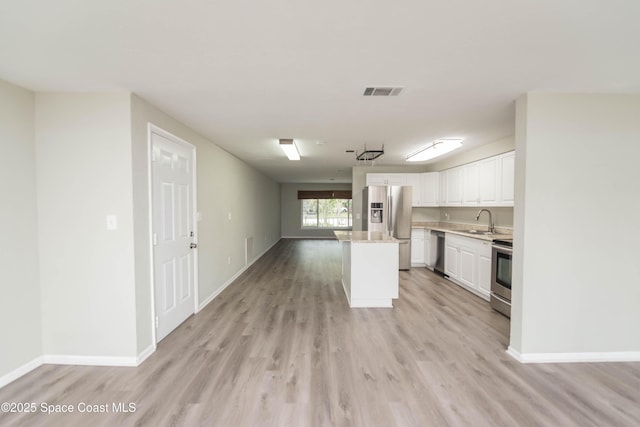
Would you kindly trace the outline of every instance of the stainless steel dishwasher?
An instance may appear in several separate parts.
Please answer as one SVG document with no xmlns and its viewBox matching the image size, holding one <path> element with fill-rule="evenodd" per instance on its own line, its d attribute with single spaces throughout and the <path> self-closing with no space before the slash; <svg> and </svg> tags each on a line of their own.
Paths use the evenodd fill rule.
<svg viewBox="0 0 640 427">
<path fill-rule="evenodd" d="M 434 271 L 440 274 L 444 275 L 444 266 L 445 262 L 444 261 L 445 251 L 444 246 L 445 248 L 445 232 L 432 230 L 431 233 L 437 240 L 436 247 L 436 260 L 434 268 Z"/>
</svg>

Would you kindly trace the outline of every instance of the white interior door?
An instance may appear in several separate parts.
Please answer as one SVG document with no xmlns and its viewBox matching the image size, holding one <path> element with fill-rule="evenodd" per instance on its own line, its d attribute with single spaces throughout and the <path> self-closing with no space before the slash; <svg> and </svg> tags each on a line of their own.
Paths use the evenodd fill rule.
<svg viewBox="0 0 640 427">
<path fill-rule="evenodd" d="M 195 268 L 196 246 L 194 213 L 195 151 L 194 147 L 152 131 L 151 136 L 152 162 L 152 217 L 154 263 L 153 261 L 156 326 L 156 342 L 160 341 L 193 313 L 195 308 Z"/>
</svg>

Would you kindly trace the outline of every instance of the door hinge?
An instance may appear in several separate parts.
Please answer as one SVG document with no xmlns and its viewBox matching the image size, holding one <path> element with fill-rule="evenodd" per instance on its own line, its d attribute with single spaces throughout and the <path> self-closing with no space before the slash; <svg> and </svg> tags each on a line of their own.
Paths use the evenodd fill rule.
<svg viewBox="0 0 640 427">
<path fill-rule="evenodd" d="M 159 325 L 159 319 L 156 315 L 155 320 L 155 328 L 157 329 Z"/>
<path fill-rule="evenodd" d="M 157 244 L 157 234 L 155 233 L 153 233 L 152 238 L 153 245 L 156 246 Z"/>
</svg>

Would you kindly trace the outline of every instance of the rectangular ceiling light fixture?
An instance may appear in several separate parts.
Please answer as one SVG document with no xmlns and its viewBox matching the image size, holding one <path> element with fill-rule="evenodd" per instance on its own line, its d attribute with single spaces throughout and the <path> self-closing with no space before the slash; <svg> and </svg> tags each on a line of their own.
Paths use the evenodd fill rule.
<svg viewBox="0 0 640 427">
<path fill-rule="evenodd" d="M 457 138 L 450 139 L 440 139 L 435 141 L 429 145 L 407 156 L 406 161 L 414 162 L 430 160 L 450 152 L 462 146 L 463 139 Z"/>
<path fill-rule="evenodd" d="M 296 146 L 293 139 L 280 139 L 279 142 L 280 146 L 287 156 L 289 160 L 300 160 L 300 156 Z"/>
</svg>

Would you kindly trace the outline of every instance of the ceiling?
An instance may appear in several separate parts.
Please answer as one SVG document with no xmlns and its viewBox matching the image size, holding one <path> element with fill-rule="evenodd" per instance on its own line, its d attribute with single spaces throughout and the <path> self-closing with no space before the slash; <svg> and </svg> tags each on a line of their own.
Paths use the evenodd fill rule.
<svg viewBox="0 0 640 427">
<path fill-rule="evenodd" d="M 487 0 L 476 2 L 456 0 L 342 1 L 275 0 L 267 2 L 240 0 L 60 0 L 54 1 L 0 0 L 0 78 L 36 91 L 132 91 L 279 182 L 350 182 L 356 156 L 344 150 L 378 149 L 384 143 L 385 155 L 377 164 L 405 165 L 405 156 L 436 138 L 463 137 L 465 150 L 514 134 L 514 99 L 527 91 L 640 93 L 640 3 L 636 0 L 551 0 L 533 1 Z M 399 86 L 405 88 L 398 97 L 362 97 L 366 86 Z M 303 160 L 289 162 L 277 145 L 278 138 L 294 138 Z"/>
</svg>

